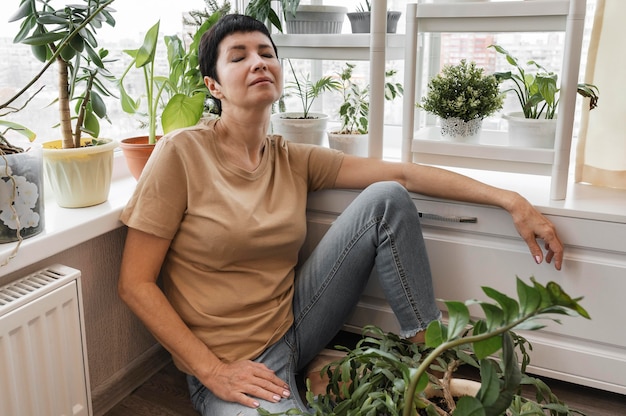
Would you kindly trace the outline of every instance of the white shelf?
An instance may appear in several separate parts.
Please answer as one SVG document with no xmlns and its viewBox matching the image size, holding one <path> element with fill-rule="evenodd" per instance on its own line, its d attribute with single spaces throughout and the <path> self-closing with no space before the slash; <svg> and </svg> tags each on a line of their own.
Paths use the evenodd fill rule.
<svg viewBox="0 0 626 416">
<path fill-rule="evenodd" d="M 448 3 L 420 4 L 418 14 L 420 21 L 419 32 L 502 32 L 561 31 L 565 30 L 569 6 L 569 0 L 545 0 L 543 1 L 530 1 L 502 2 L 494 1 L 467 3 Z"/>
<path fill-rule="evenodd" d="M 528 173 L 544 175 L 550 175 L 554 158 L 554 149 L 530 148 L 509 146 L 507 131 L 483 130 L 479 144 L 446 141 L 441 139 L 438 127 L 428 127 L 416 131 L 411 148 L 414 162 L 446 166 L 454 166 L 466 168 L 511 172 L 516 173 Z"/>
<path fill-rule="evenodd" d="M 271 37 L 277 46 L 280 58 L 333 60 L 370 60 L 370 46 L 371 38 L 370 34 L 276 34 Z M 387 34 L 385 44 L 386 60 L 403 59 L 404 55 L 404 34 Z"/>
<path fill-rule="evenodd" d="M 585 0 L 535 0 L 531 1 L 452 3 L 410 3 L 407 7 L 407 23 L 405 39 L 405 76 L 403 114 L 402 161 L 416 161 L 479 169 L 489 169 L 523 173 L 546 174 L 552 176 L 550 198 L 560 201 L 566 197 L 574 116 L 576 101 L 576 86 L 578 79 L 585 11 Z M 424 53 L 420 34 L 430 32 L 440 33 L 451 32 L 542 32 L 546 31 L 564 31 L 565 37 L 560 91 L 559 114 L 554 150 L 529 149 L 532 153 L 519 150 L 506 150 L 484 146 L 476 148 L 452 144 L 421 143 L 422 138 L 415 135 L 415 128 L 420 125 L 420 112 L 415 109 L 415 103 L 421 99 L 421 88 L 416 82 L 417 77 L 421 78 L 422 68 L 417 66 Z"/>
</svg>

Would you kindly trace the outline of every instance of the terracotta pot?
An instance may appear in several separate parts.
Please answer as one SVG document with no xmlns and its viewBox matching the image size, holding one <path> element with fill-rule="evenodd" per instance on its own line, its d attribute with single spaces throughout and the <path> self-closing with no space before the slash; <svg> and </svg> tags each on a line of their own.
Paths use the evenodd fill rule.
<svg viewBox="0 0 626 416">
<path fill-rule="evenodd" d="M 138 136 L 136 137 L 128 138 L 124 139 L 120 142 L 120 146 L 125 157 L 128 168 L 135 179 L 138 180 L 155 146 L 154 144 L 148 144 L 148 136 Z M 157 140 L 161 137 L 158 135 Z"/>
</svg>

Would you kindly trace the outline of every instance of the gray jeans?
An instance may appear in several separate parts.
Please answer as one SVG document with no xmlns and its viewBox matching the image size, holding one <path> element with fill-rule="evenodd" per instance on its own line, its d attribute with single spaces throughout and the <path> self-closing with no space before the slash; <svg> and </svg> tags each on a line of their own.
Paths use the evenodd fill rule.
<svg viewBox="0 0 626 416">
<path fill-rule="evenodd" d="M 396 182 L 382 182 L 367 187 L 336 220 L 308 259 L 296 272 L 294 302 L 294 324 L 282 339 L 267 349 L 253 361 L 263 363 L 291 386 L 292 396 L 277 403 L 260 401 L 261 407 L 273 413 L 283 412 L 291 408 L 308 409 L 297 395 L 296 376 L 335 336 L 356 305 L 374 267 L 387 299 L 399 322 L 402 336 L 409 337 L 425 329 L 430 322 L 440 318 L 441 314 L 434 300 L 430 269 L 420 226 L 418 213 L 407 191 Z M 192 401 L 196 409 L 204 416 L 258 416 L 257 410 L 218 399 L 194 377 L 188 376 L 188 382 Z"/>
</svg>

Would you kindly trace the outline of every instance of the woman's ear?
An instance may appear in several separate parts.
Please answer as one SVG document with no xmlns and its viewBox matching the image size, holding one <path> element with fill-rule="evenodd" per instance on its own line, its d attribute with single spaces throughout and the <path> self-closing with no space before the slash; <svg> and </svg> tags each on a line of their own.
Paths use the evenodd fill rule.
<svg viewBox="0 0 626 416">
<path fill-rule="evenodd" d="M 204 77 L 204 82 L 208 89 L 211 95 L 216 98 L 219 99 L 223 98 L 223 96 L 221 92 L 221 88 L 218 82 L 215 80 L 207 76 Z"/>
</svg>

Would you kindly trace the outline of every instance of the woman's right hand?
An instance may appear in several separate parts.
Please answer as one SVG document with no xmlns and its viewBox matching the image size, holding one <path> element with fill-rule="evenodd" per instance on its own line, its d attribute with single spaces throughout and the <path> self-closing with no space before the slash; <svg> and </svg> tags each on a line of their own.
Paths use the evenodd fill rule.
<svg viewBox="0 0 626 416">
<path fill-rule="evenodd" d="M 288 384 L 275 375 L 275 373 L 263 364 L 246 360 L 228 364 L 221 362 L 205 377 L 199 379 L 215 395 L 225 401 L 234 402 L 253 408 L 259 407 L 259 399 L 274 403 L 278 402 L 283 398 L 289 397 L 291 393 Z"/>
</svg>

